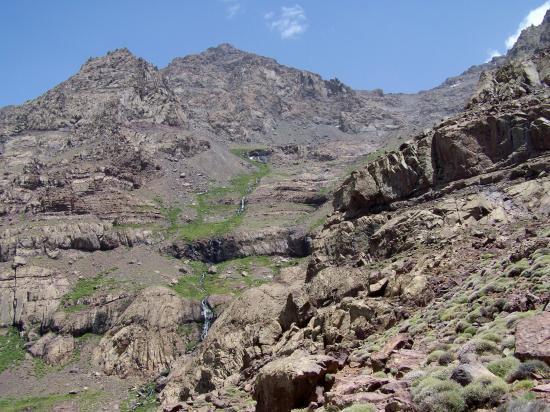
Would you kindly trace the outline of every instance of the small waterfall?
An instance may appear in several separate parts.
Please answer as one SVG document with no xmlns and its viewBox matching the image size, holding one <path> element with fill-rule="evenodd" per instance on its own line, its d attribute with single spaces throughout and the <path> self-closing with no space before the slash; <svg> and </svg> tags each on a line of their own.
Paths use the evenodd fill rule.
<svg viewBox="0 0 550 412">
<path fill-rule="evenodd" d="M 241 199 L 238 211 L 237 210 L 237 214 L 242 214 L 245 210 L 246 202 L 246 198 L 244 195 Z"/>
<path fill-rule="evenodd" d="M 201 312 L 203 320 L 203 326 L 200 338 L 202 342 L 206 337 L 208 333 L 209 329 L 214 318 L 214 314 L 208 302 L 208 296 L 201 301 Z"/>
<path fill-rule="evenodd" d="M 201 342 L 205 339 L 207 335 L 211 325 L 214 319 L 214 313 L 208 302 L 208 297 L 206 289 L 204 285 L 206 273 L 208 272 L 204 271 L 203 272 L 200 279 L 199 286 L 206 296 L 202 299 L 200 304 L 201 310 L 201 314 L 203 321 L 203 326 L 200 338 Z"/>
</svg>

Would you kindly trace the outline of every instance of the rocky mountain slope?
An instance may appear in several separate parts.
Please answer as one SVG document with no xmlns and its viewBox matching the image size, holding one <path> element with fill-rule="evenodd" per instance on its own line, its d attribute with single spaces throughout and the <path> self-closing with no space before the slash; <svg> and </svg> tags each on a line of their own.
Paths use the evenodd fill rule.
<svg viewBox="0 0 550 412">
<path fill-rule="evenodd" d="M 86 62 L 77 74 L 34 101 L 0 110 L 0 409 L 115 410 L 238 410 L 277 411 L 304 410 L 463 411 L 481 409 L 544 411 L 549 399 L 549 298 L 550 129 L 549 110 L 550 64 L 547 15 L 542 26 L 527 29 L 507 56 L 474 67 L 434 89 L 413 95 L 354 90 L 338 82 L 224 45 L 174 61 L 162 71 L 122 49 Z"/>
</svg>

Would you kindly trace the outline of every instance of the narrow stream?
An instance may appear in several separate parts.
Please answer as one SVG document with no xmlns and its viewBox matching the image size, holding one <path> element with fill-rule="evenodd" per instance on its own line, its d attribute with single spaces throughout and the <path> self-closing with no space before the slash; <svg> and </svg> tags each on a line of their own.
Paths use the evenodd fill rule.
<svg viewBox="0 0 550 412">
<path fill-rule="evenodd" d="M 206 296 L 202 300 L 200 305 L 201 307 L 201 313 L 203 321 L 203 326 L 200 338 L 201 342 L 205 339 L 207 335 L 213 320 L 214 320 L 214 313 L 208 302 L 208 297 L 206 289 L 204 284 L 205 282 L 205 277 L 208 271 L 203 271 L 200 280 L 199 286 Z"/>
<path fill-rule="evenodd" d="M 214 314 L 208 302 L 208 296 L 201 301 L 201 312 L 203 320 L 203 326 L 200 339 L 202 342 L 206 338 L 212 322 L 214 318 Z"/>
<path fill-rule="evenodd" d="M 200 281 L 200 289 L 204 292 L 205 296 L 202 300 L 200 305 L 201 307 L 201 313 L 203 321 L 203 326 L 200 339 L 202 341 L 206 338 L 212 323 L 215 317 L 214 313 L 211 307 L 208 302 L 208 298 L 207 291 L 205 285 L 204 286 L 206 273 L 208 272 L 204 271 L 201 276 Z M 246 195 L 241 197 L 239 207 L 236 212 L 237 215 L 244 213 L 246 208 Z M 253 191 L 254 185 L 249 185 L 247 189 L 246 193 L 249 194 Z M 255 183 L 256 186 L 259 182 L 259 179 L 257 177 Z M 260 160 L 264 162 L 266 160 Z"/>
</svg>

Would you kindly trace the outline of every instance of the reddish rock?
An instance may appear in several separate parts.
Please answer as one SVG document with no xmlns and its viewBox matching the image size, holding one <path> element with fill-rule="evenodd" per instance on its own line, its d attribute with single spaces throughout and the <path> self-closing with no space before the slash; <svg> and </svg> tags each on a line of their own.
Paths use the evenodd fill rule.
<svg viewBox="0 0 550 412">
<path fill-rule="evenodd" d="M 408 335 L 404 334 L 397 334 L 388 341 L 384 346 L 382 350 L 372 355 L 370 359 L 371 363 L 374 370 L 380 370 L 384 368 L 386 363 L 390 357 L 391 353 L 396 350 L 403 349 L 411 349 L 413 342 L 412 338 Z"/>
<path fill-rule="evenodd" d="M 391 354 L 390 358 L 385 366 L 391 369 L 395 369 L 402 374 L 404 374 L 410 371 L 418 369 L 424 362 L 426 358 L 425 353 L 419 351 L 408 349 L 400 349 L 402 350 L 395 351 Z"/>
<path fill-rule="evenodd" d="M 337 376 L 334 384 L 330 391 L 326 393 L 325 398 L 328 405 L 339 408 L 344 408 L 351 405 L 361 403 L 370 403 L 375 405 L 377 410 L 383 411 L 388 410 L 403 411 L 408 410 L 412 410 L 412 404 L 406 381 L 398 381 L 390 378 L 376 377 L 372 375 L 354 374 Z"/>
<path fill-rule="evenodd" d="M 515 354 L 518 358 L 523 360 L 528 359 L 538 359 L 550 364 L 550 312 L 544 312 L 533 317 L 519 321 L 516 328 L 516 347 Z"/>
</svg>

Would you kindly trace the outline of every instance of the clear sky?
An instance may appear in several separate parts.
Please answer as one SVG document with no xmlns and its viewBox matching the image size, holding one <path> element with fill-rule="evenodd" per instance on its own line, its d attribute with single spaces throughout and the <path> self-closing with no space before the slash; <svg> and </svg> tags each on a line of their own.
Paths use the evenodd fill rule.
<svg viewBox="0 0 550 412">
<path fill-rule="evenodd" d="M 494 50 L 505 52 L 507 39 L 514 34 L 529 12 L 550 2 L 542 0 L 298 0 L 294 1 L 254 0 L 2 0 L 0 11 L 0 106 L 20 103 L 39 95 L 76 72 L 89 56 L 101 56 L 114 48 L 127 47 L 135 54 L 161 67 L 166 66 L 172 58 L 200 52 L 209 47 L 226 42 L 244 50 L 275 58 L 281 63 L 319 73 L 326 78 L 337 77 L 356 89 L 382 88 L 389 92 L 413 92 L 434 87 L 450 76 L 458 74 L 472 65 L 484 62 Z"/>
</svg>

